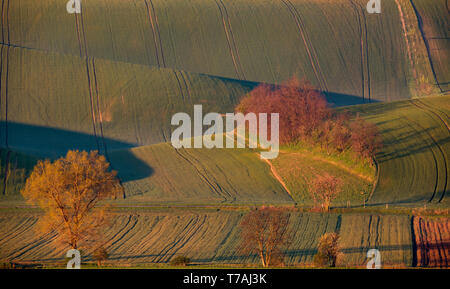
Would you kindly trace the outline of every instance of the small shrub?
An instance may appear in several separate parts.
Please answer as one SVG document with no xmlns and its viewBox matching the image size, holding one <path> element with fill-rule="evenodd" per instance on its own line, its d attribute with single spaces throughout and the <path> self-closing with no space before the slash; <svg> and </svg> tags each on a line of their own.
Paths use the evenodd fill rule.
<svg viewBox="0 0 450 289">
<path fill-rule="evenodd" d="M 96 261 L 97 261 L 97 265 L 100 267 L 102 262 L 106 260 L 109 256 L 109 255 L 106 250 L 103 246 L 99 246 L 93 253 L 93 256 Z"/>
<path fill-rule="evenodd" d="M 191 259 L 185 256 L 178 256 L 174 258 L 170 261 L 170 263 L 172 266 L 186 266 L 190 263 Z"/>
<path fill-rule="evenodd" d="M 318 253 L 314 257 L 314 262 L 315 266 L 323 267 L 324 266 L 335 267 L 337 259 L 340 255 L 340 248 L 338 244 L 339 238 L 339 234 L 334 232 L 335 233 L 327 233 L 322 236 L 319 241 L 318 249 Z"/>
</svg>

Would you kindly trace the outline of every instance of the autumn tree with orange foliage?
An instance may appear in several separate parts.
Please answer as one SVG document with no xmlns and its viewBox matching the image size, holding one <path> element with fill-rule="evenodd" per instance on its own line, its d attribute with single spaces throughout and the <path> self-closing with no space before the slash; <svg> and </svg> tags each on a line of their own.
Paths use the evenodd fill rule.
<svg viewBox="0 0 450 289">
<path fill-rule="evenodd" d="M 115 172 L 109 170 L 109 164 L 104 157 L 96 152 L 74 151 L 69 151 L 66 156 L 52 162 L 48 160 L 38 162 L 22 190 L 22 194 L 29 203 L 38 205 L 46 212 L 40 221 L 40 231 L 47 232 L 53 230 L 58 233 L 58 240 L 75 249 L 79 248 L 81 242 L 86 245 L 94 243 L 99 236 L 100 231 L 107 221 L 104 207 L 96 207 L 99 201 L 115 196 L 123 190 Z"/>
<path fill-rule="evenodd" d="M 309 189 L 312 195 L 313 199 L 315 203 L 320 203 L 324 211 L 329 211 L 331 205 L 333 200 L 337 197 L 341 190 L 342 183 L 340 179 L 327 173 L 322 174 L 324 175 L 319 175 L 309 183 Z"/>
<path fill-rule="evenodd" d="M 285 212 L 279 209 L 271 208 L 263 208 L 252 211 L 246 215 L 240 225 L 241 229 L 241 243 L 244 253 L 255 253 L 260 257 L 263 267 L 268 267 L 272 265 L 276 265 L 282 263 L 283 254 L 282 253 L 282 247 L 288 244 L 288 231 L 289 215 Z"/>
</svg>

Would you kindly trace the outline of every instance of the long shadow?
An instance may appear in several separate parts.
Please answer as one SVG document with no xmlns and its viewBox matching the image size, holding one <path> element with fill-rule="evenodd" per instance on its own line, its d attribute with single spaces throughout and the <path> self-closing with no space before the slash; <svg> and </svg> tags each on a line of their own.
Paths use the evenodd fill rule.
<svg viewBox="0 0 450 289">
<path fill-rule="evenodd" d="M 0 137 L 0 148 L 7 149 L 21 154 L 30 156 L 36 159 L 55 159 L 65 155 L 68 150 L 83 150 L 87 151 L 98 150 L 98 142 L 103 144 L 103 140 L 98 136 L 80 132 L 71 131 L 63 129 L 10 122 L 6 124 L 3 120 L 0 124 L 0 129 L 3 133 Z M 129 149 L 136 146 L 135 144 L 108 138 L 104 139 L 109 148 L 113 146 L 114 150 L 108 150 L 109 155 L 117 152 L 122 160 L 117 167 L 113 160 L 111 163 L 112 168 L 118 171 L 119 177 L 126 174 L 126 181 L 130 181 L 144 178 L 153 175 L 153 169 L 144 162 L 134 156 Z M 8 132 L 8 146 L 6 146 L 4 134 L 4 130 L 7 126 Z M 100 154 L 105 152 L 100 148 Z M 125 166 L 121 165 L 124 163 L 128 164 Z M 128 172 L 132 169 L 132 173 Z"/>
</svg>

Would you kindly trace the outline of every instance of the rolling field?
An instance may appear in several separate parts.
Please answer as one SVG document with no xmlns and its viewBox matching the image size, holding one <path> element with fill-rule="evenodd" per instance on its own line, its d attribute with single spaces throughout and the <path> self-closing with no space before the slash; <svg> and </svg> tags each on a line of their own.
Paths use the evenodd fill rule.
<svg viewBox="0 0 450 289">
<path fill-rule="evenodd" d="M 371 15 L 364 10 L 367 0 L 314 1 L 298 0 L 271 1 L 267 0 L 195 0 L 191 1 L 177 0 L 131 0 L 83 1 L 82 12 L 79 16 L 67 14 L 63 1 L 48 0 L 36 2 L 32 0 L 8 0 L 2 7 L 2 40 L 5 44 L 63 53 L 159 67 L 168 67 L 181 70 L 238 79 L 261 82 L 279 83 L 295 75 L 309 79 L 315 85 L 331 95 L 338 104 L 343 96 L 353 97 L 353 103 L 374 100 L 397 100 L 409 97 L 408 82 L 410 75 L 406 53 L 407 47 L 402 36 L 402 27 L 394 0 L 384 3 L 383 14 Z"/>
<path fill-rule="evenodd" d="M 3 0 L 0 6 L 1 24 L 0 55 L 0 262 L 64 264 L 67 247 L 56 242 L 56 234 L 37 232 L 40 211 L 25 204 L 20 191 L 38 159 L 56 159 L 72 149 L 99 150 L 117 172 L 125 191 L 121 198 L 105 201 L 113 215 L 102 240 L 109 255 L 108 264 L 119 266 L 136 266 L 169 262 L 174 256 L 185 255 L 195 264 L 240 266 L 259 263 L 259 256 L 244 254 L 240 244 L 240 222 L 251 207 L 278 206 L 289 210 L 290 243 L 285 249 L 285 265 L 310 266 L 316 253 L 319 237 L 328 232 L 339 232 L 342 254 L 337 266 L 365 267 L 368 249 L 379 249 L 382 265 L 388 267 L 448 267 L 450 263 L 449 212 L 444 219 L 396 214 L 415 214 L 418 208 L 437 210 L 449 208 L 450 157 L 449 32 L 448 8 L 444 0 L 401 0 L 383 1 L 382 14 L 368 14 L 366 0 L 82 0 L 82 14 L 67 14 L 65 0 Z M 178 112 L 185 112 L 192 116 L 195 103 L 203 105 L 203 114 L 233 112 L 240 99 L 261 83 L 279 84 L 293 77 L 308 80 L 325 95 L 331 107 L 360 115 L 379 128 L 385 146 L 376 156 L 374 168 L 345 154 L 328 156 L 311 148 L 291 146 L 282 147 L 278 159 L 260 160 L 259 151 L 250 149 L 175 149 L 171 144 L 171 117 Z M 341 178 L 343 186 L 329 213 L 306 213 L 314 204 L 307 186 L 314 177 L 325 172 Z M 83 261 L 94 261 L 90 252 L 84 252 Z"/>
<path fill-rule="evenodd" d="M 448 205 L 448 190 L 449 169 L 450 135 L 448 123 L 448 115 L 450 110 L 449 101 L 449 96 L 430 97 L 430 98 L 396 102 L 388 104 L 374 104 L 363 106 L 357 106 L 350 108 L 351 111 L 358 112 L 366 119 L 376 124 L 379 128 L 384 141 L 384 148 L 376 157 L 379 170 L 377 186 L 367 201 L 371 204 L 376 205 L 388 203 L 392 204 L 407 205 L 423 203 L 429 203 L 440 204 L 444 206 Z"/>
<path fill-rule="evenodd" d="M 10 148 L 22 152 L 47 157 L 61 156 L 69 149 L 77 148 L 88 150 L 96 149 L 103 153 L 114 150 L 163 142 L 170 140 L 171 129 L 170 122 L 172 115 L 177 112 L 193 113 L 193 104 L 202 104 L 204 113 L 232 111 L 239 98 L 250 90 L 255 84 L 248 82 L 231 80 L 203 75 L 187 73 L 170 69 L 160 69 L 152 67 L 58 54 L 19 48 L 13 48 L 2 45 L 2 81 L 0 131 L 1 146 Z"/>
</svg>

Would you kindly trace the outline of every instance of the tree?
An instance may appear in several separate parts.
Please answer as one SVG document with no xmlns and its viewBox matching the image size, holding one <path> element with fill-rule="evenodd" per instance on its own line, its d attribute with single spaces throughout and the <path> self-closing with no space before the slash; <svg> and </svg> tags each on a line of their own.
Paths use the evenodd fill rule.
<svg viewBox="0 0 450 289">
<path fill-rule="evenodd" d="M 109 255 L 106 250 L 103 246 L 98 246 L 93 253 L 94 260 L 95 259 L 97 262 L 97 266 L 100 267 L 102 262 L 106 260 L 109 256 Z"/>
<path fill-rule="evenodd" d="M 337 259 L 340 254 L 340 248 L 338 243 L 339 239 L 339 234 L 334 232 L 332 233 L 327 233 L 322 236 L 319 241 L 317 254 L 314 257 L 314 264 L 317 266 L 326 266 L 335 267 Z"/>
<path fill-rule="evenodd" d="M 280 143 L 289 143 L 297 141 L 301 139 L 309 141 L 314 131 L 318 129 L 322 122 L 328 118 L 331 112 L 329 108 L 325 97 L 307 81 L 300 81 L 294 77 L 280 86 L 276 86 L 265 84 L 260 85 L 250 92 L 247 96 L 242 99 L 235 110 L 244 114 L 251 112 L 256 113 L 279 113 L 280 120 L 279 127 Z"/>
<path fill-rule="evenodd" d="M 106 220 L 104 207 L 95 208 L 99 201 L 114 196 L 118 193 L 122 192 L 122 188 L 116 176 L 117 172 L 109 170 L 109 165 L 106 161 L 104 156 L 98 155 L 96 151 L 90 152 L 68 151 L 67 155 L 53 162 L 47 160 L 38 162 L 30 176 L 27 180 L 22 194 L 29 203 L 38 205 L 46 212 L 40 221 L 42 231 L 55 230 L 58 234 L 58 240 L 77 250 L 81 242 L 92 243 L 99 234 L 101 227 L 105 224 Z"/>
<path fill-rule="evenodd" d="M 260 258 L 264 268 L 282 261 L 282 246 L 287 245 L 288 237 L 287 229 L 289 220 L 289 215 L 279 209 L 267 208 L 255 210 L 246 215 L 240 225 L 241 229 L 241 244 L 244 252 L 249 253 L 256 253 Z"/>
<path fill-rule="evenodd" d="M 325 172 L 323 175 L 317 175 L 316 178 L 311 181 L 309 185 L 309 189 L 311 193 L 315 203 L 320 202 L 322 207 L 325 211 L 329 211 L 332 201 L 337 197 L 341 190 L 341 186 L 342 184 L 341 180 Z"/>
<path fill-rule="evenodd" d="M 362 157 L 365 158 L 373 158 L 377 152 L 381 149 L 383 144 L 382 139 L 379 132 L 377 127 L 373 124 L 368 122 L 363 119 L 358 115 L 354 121 L 350 124 L 350 128 L 352 132 L 351 137 L 352 149 Z"/>
</svg>

